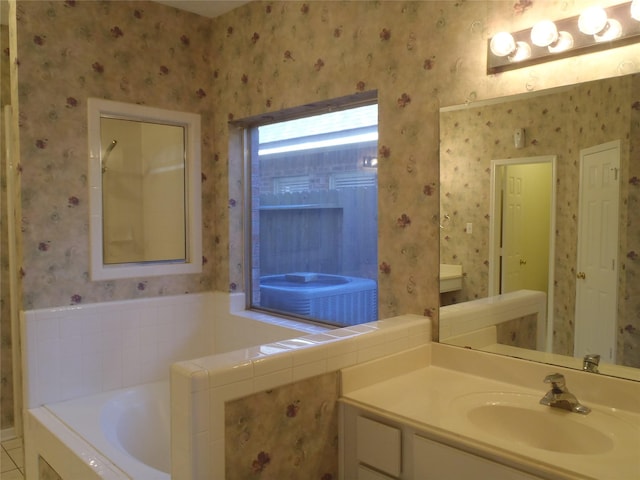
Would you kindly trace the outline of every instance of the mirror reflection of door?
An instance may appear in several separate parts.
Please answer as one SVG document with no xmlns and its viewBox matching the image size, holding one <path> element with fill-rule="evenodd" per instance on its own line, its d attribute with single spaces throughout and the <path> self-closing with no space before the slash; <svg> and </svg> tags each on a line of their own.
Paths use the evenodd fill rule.
<svg viewBox="0 0 640 480">
<path fill-rule="evenodd" d="M 553 155 L 515 159 L 495 160 L 491 161 L 491 209 L 489 261 L 489 297 L 522 289 L 541 291 L 547 295 L 546 323 L 546 350 L 551 351 L 553 328 L 553 305 L 555 225 L 555 168 L 557 157 Z"/>
<path fill-rule="evenodd" d="M 501 223 L 502 241 L 501 268 L 501 283 L 500 294 L 525 289 L 548 292 L 550 218 L 551 210 L 552 169 L 550 163 L 507 164 L 501 167 L 503 204 Z"/>
<path fill-rule="evenodd" d="M 620 142 L 616 141 L 582 150 L 580 156 L 580 196 L 579 209 L 578 262 L 576 285 L 576 302 L 574 355 L 580 357 L 588 353 L 600 354 L 603 361 L 615 363 L 617 313 L 618 263 L 617 253 L 618 249 L 619 178 L 620 160 Z"/>
</svg>

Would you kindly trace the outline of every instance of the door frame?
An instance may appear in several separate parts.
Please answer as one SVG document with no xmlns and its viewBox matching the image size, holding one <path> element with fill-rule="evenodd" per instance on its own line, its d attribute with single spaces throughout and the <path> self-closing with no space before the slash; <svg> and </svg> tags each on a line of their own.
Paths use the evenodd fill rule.
<svg viewBox="0 0 640 480">
<path fill-rule="evenodd" d="M 551 352 L 553 344 L 553 312 L 554 300 L 553 291 L 555 274 L 554 269 L 555 249 L 556 211 L 557 155 L 546 155 L 542 156 L 507 159 L 491 160 L 490 189 L 490 214 L 489 237 L 489 263 L 488 296 L 494 296 L 500 294 L 500 273 L 501 203 L 499 197 L 501 183 L 498 178 L 499 167 L 526 164 L 550 163 L 552 171 L 552 181 L 550 211 L 549 248 L 548 283 L 545 339 L 538 338 L 538 346 L 543 341 L 545 345 L 545 351 Z"/>
</svg>

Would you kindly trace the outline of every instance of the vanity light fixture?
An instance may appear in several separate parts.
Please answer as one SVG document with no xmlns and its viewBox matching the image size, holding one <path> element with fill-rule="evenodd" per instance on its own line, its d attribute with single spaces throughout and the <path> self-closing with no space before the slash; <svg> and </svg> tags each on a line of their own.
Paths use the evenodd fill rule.
<svg viewBox="0 0 640 480">
<path fill-rule="evenodd" d="M 547 20 L 540 21 L 531 28 L 513 32 L 499 32 L 489 40 L 488 53 L 487 72 L 491 74 L 558 59 L 620 46 L 632 43 L 640 42 L 640 0 L 634 0 L 605 8 L 593 6 L 586 9 L 579 15 L 555 21 Z"/>
</svg>

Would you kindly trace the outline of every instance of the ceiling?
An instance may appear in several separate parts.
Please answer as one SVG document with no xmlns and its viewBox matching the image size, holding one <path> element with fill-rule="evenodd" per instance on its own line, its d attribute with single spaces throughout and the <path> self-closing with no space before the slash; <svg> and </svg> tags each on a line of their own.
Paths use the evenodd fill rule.
<svg viewBox="0 0 640 480">
<path fill-rule="evenodd" d="M 152 0 L 159 3 L 195 13 L 207 17 L 214 18 L 245 4 L 250 2 L 246 0 Z"/>
<path fill-rule="evenodd" d="M 233 9 L 248 3 L 251 0 L 151 0 L 159 3 L 195 13 L 206 17 L 213 18 L 221 15 Z M 7 25 L 8 9 L 8 2 L 5 0 L 0 0 L 0 24 Z"/>
</svg>

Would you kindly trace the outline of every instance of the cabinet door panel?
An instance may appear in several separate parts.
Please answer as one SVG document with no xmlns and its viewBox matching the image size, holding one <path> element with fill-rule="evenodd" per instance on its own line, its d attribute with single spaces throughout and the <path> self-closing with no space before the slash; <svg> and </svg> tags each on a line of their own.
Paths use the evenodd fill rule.
<svg viewBox="0 0 640 480">
<path fill-rule="evenodd" d="M 539 478 L 500 464 L 427 439 L 418 435 L 413 435 L 413 458 L 414 478 L 422 480 L 458 480 L 467 478 L 499 480 L 535 480 Z"/>
<path fill-rule="evenodd" d="M 357 419 L 357 455 L 358 461 L 368 465 L 395 477 L 399 477 L 401 472 L 401 430 L 397 428 L 360 416 Z"/>
<path fill-rule="evenodd" d="M 376 471 L 370 469 L 362 465 L 358 465 L 358 480 L 395 480 L 395 477 L 391 477 Z"/>
</svg>

